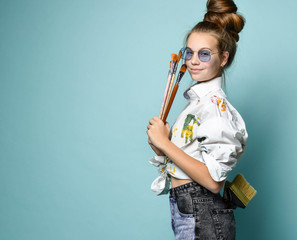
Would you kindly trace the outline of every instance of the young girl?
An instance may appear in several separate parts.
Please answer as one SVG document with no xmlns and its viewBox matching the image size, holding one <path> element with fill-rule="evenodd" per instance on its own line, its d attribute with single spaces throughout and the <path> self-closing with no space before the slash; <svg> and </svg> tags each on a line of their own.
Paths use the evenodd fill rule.
<svg viewBox="0 0 297 240">
<path fill-rule="evenodd" d="M 156 116 L 149 120 L 149 125 L 147 126 L 148 142 L 157 155 L 150 162 L 159 167 L 160 175 L 152 184 L 152 190 L 159 194 L 170 192 L 170 203 L 172 222 L 172 226 L 176 239 L 235 239 L 235 222 L 233 210 L 228 208 L 219 193 L 229 172 L 234 168 L 243 152 L 247 141 L 247 134 L 244 122 L 240 115 L 227 99 L 221 87 L 225 69 L 231 65 L 236 52 L 237 42 L 239 38 L 238 34 L 244 26 L 244 18 L 237 13 L 237 8 L 232 0 L 208 0 L 206 13 L 203 21 L 198 23 L 189 33 L 186 38 L 186 46 L 183 50 L 183 56 L 189 73 L 192 79 L 197 82 L 191 87 L 185 91 L 184 95 L 188 103 L 175 122 L 171 129 L 168 123 L 164 124 L 160 118 Z M 171 187 L 169 191 L 169 181 L 171 181 Z"/>
</svg>

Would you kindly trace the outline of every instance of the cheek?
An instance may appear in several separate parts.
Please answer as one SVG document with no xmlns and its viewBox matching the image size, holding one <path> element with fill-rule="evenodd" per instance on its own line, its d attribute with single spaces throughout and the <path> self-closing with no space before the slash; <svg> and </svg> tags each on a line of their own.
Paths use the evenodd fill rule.
<svg viewBox="0 0 297 240">
<path fill-rule="evenodd" d="M 206 71 L 207 70 L 208 73 L 213 73 L 215 70 L 215 65 L 210 62 L 205 62 L 203 63 L 203 67 Z"/>
<path fill-rule="evenodd" d="M 185 60 L 185 63 L 187 67 L 188 69 L 190 65 L 190 60 Z"/>
<path fill-rule="evenodd" d="M 206 64 L 208 64 L 208 68 L 212 71 L 219 71 L 219 70 L 221 66 L 221 62 L 218 60 L 213 60 L 215 61 L 211 61 Z"/>
</svg>

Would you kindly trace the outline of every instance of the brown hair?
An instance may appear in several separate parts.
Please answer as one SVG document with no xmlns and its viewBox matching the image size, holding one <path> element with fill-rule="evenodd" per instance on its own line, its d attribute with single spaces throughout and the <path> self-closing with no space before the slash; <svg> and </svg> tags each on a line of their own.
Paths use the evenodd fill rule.
<svg viewBox="0 0 297 240">
<path fill-rule="evenodd" d="M 237 13 L 237 7 L 233 1 L 234 0 L 208 0 L 206 5 L 207 7 L 207 12 L 204 16 L 203 21 L 195 25 L 186 37 L 186 42 L 193 31 L 194 32 L 206 32 L 211 34 L 217 39 L 218 43 L 218 49 L 221 53 L 225 51 L 229 51 L 229 56 L 228 61 L 221 71 L 223 71 L 231 65 L 234 59 L 237 47 L 237 43 L 239 39 L 239 33 L 243 28 L 245 23 L 245 19 L 241 15 Z"/>
</svg>

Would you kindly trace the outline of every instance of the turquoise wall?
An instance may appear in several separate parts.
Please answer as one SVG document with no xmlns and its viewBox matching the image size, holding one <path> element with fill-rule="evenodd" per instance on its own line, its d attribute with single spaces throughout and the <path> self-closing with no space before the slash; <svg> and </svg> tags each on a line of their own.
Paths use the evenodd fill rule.
<svg viewBox="0 0 297 240">
<path fill-rule="evenodd" d="M 186 32 L 203 17 L 206 1 L 192 0 L 185 2 L 174 0 L 156 1 L 97 1 L 93 0 L 13 1 L 0 0 L 0 183 L 0 240 L 34 240 L 151 239 L 173 239 L 170 224 L 168 196 L 155 196 L 150 189 L 150 184 L 157 175 L 156 169 L 147 162 L 154 155 L 147 143 L 146 127 L 149 118 L 159 113 L 169 65 L 170 55 L 181 48 Z M 296 142 L 296 61 L 297 51 L 296 42 L 297 2 L 293 0 L 283 1 L 238 1 L 237 5 L 247 21 L 239 42 L 238 53 L 233 66 L 227 74 L 227 92 L 229 99 L 245 119 L 249 135 L 247 151 L 229 178 L 230 180 L 240 171 L 259 192 L 245 210 L 239 208 L 235 211 L 237 222 L 237 235 L 239 240 L 262 239 L 297 239 L 295 223 L 296 209 L 295 204 L 297 195 L 295 190 L 297 165 Z M 181 85 L 168 120 L 171 124 L 185 103 L 181 93 L 192 83 L 187 73 Z"/>
</svg>

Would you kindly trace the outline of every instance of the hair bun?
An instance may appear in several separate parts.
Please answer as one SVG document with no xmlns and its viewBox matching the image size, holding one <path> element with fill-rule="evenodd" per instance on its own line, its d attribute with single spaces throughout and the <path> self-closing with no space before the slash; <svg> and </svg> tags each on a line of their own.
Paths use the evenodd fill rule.
<svg viewBox="0 0 297 240">
<path fill-rule="evenodd" d="M 237 41 L 239 40 L 239 36 L 238 33 L 242 30 L 244 26 L 245 20 L 240 14 L 237 14 L 237 7 L 233 1 L 234 0 L 208 0 L 207 3 L 207 12 L 204 16 L 204 21 L 212 22 L 217 24 L 220 27 L 224 29 Z"/>
</svg>

